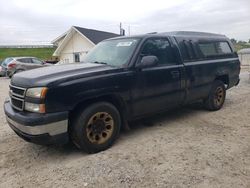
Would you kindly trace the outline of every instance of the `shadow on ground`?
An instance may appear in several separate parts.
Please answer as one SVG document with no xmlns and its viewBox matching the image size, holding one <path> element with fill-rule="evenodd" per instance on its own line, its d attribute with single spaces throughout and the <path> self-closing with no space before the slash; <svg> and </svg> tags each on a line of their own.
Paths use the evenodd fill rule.
<svg viewBox="0 0 250 188">
<path fill-rule="evenodd" d="M 122 130 L 121 133 L 121 137 L 124 139 L 118 139 L 116 143 L 114 144 L 121 144 L 127 136 L 135 136 L 140 133 L 138 132 L 144 131 L 147 129 L 152 129 L 150 128 L 157 125 L 160 126 L 167 126 L 179 119 L 184 117 L 186 118 L 189 116 L 194 116 L 194 114 L 202 112 L 209 112 L 203 107 L 203 103 L 199 102 L 198 102 L 191 104 L 181 107 L 176 108 L 160 113 L 152 115 L 149 117 L 134 121 L 129 123 L 130 129 L 129 131 Z M 34 150 L 35 148 L 33 147 L 43 147 L 42 150 L 47 153 L 47 158 L 49 155 L 52 159 L 54 157 L 52 156 L 63 155 L 75 155 L 79 154 L 84 156 L 89 154 L 85 153 L 85 152 L 78 150 L 71 142 L 67 144 L 62 146 L 58 145 L 42 146 L 38 146 L 34 144 L 29 144 L 29 146 L 28 146 L 30 150 Z M 227 103 L 228 106 L 231 103 Z"/>
</svg>

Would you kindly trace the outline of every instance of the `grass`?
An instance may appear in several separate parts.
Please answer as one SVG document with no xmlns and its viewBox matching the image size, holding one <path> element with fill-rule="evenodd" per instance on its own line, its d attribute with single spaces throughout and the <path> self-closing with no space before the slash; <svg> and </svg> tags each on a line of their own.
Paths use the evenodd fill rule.
<svg viewBox="0 0 250 188">
<path fill-rule="evenodd" d="M 31 56 L 36 57 L 43 60 L 50 60 L 52 57 L 52 55 L 55 50 L 55 48 L 0 48 L 0 61 L 1 61 L 7 57 L 11 57 L 26 56 Z"/>
<path fill-rule="evenodd" d="M 249 43 L 243 44 L 242 44 L 236 43 L 238 44 L 234 44 L 234 46 L 236 50 L 237 51 L 238 51 L 245 48 L 250 48 L 250 44 Z"/>
</svg>

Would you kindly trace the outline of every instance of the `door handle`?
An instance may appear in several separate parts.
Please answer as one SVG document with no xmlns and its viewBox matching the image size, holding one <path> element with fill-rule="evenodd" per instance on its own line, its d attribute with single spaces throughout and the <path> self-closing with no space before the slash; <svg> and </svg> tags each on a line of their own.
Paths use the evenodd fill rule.
<svg viewBox="0 0 250 188">
<path fill-rule="evenodd" d="M 172 71 L 171 74 L 173 78 L 179 78 L 180 74 L 180 72 L 178 71 Z"/>
</svg>

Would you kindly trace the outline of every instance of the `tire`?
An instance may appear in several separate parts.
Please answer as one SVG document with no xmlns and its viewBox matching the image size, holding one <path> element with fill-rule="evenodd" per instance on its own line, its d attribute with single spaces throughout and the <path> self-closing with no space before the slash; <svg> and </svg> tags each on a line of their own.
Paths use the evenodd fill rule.
<svg viewBox="0 0 250 188">
<path fill-rule="evenodd" d="M 208 97 L 204 101 L 205 108 L 211 111 L 216 111 L 222 108 L 223 105 L 225 100 L 226 94 L 226 90 L 225 86 L 223 82 L 219 80 L 215 80 L 213 84 L 209 93 Z"/>
<path fill-rule="evenodd" d="M 72 125 L 70 132 L 71 138 L 74 144 L 80 149 L 88 153 L 96 153 L 107 149 L 112 145 L 119 135 L 120 130 L 121 126 L 121 120 L 119 112 L 115 106 L 109 103 L 105 102 L 99 102 L 93 104 L 82 110 L 80 110 L 78 114 L 72 120 Z"/>
</svg>

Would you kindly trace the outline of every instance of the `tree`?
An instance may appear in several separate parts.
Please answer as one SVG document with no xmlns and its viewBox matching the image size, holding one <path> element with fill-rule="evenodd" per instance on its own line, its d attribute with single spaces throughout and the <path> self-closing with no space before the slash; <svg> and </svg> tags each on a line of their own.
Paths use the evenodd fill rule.
<svg viewBox="0 0 250 188">
<path fill-rule="evenodd" d="M 233 38 L 231 39 L 230 39 L 233 44 L 236 44 L 237 42 L 237 40 Z"/>
<path fill-rule="evenodd" d="M 239 44 L 243 45 L 247 43 L 248 42 L 244 41 L 240 40 L 239 42 L 238 40 L 238 44 Z"/>
</svg>

